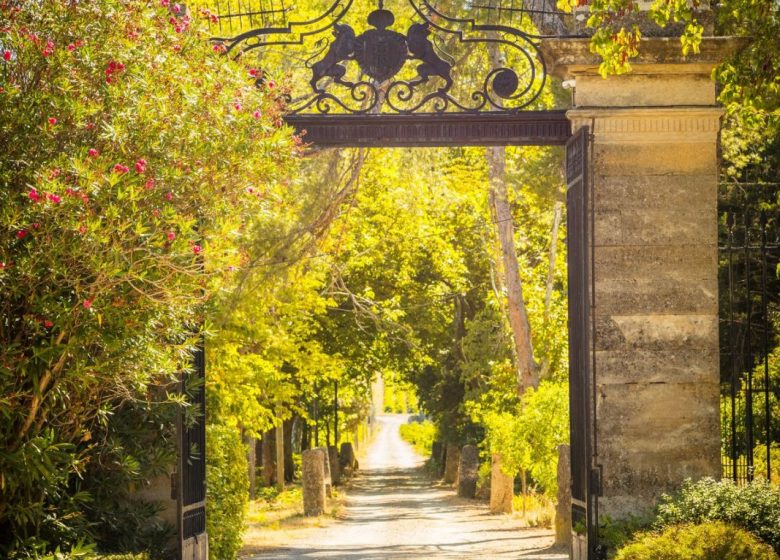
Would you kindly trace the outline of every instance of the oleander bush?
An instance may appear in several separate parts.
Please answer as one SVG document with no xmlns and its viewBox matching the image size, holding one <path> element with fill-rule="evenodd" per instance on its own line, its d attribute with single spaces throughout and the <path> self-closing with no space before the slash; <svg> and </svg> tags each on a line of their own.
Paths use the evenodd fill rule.
<svg viewBox="0 0 780 560">
<path fill-rule="evenodd" d="M 659 533 L 639 533 L 632 542 L 619 551 L 614 560 L 778 560 L 778 555 L 771 547 L 747 531 L 736 526 L 716 521 L 711 521 L 696 525 L 677 525 L 668 527 Z"/>
<path fill-rule="evenodd" d="M 249 241 L 259 216 L 271 215 L 280 202 L 272 195 L 289 177 L 299 153 L 297 139 L 280 124 L 281 105 L 270 85 L 255 87 L 256 72 L 211 47 L 202 21 L 211 14 L 189 11 L 174 2 L 130 0 L 23 0 L 0 3 L 0 336 L 0 557 L 22 558 L 75 553 L 96 542 L 98 550 L 142 552 L 151 531 L 161 538 L 163 528 L 146 523 L 154 508 L 132 501 L 133 491 L 165 471 L 175 453 L 172 419 L 186 399 L 177 392 L 178 375 L 189 366 L 191 349 L 201 335 L 210 300 L 233 284 L 234 271 L 246 263 Z"/>
</svg>

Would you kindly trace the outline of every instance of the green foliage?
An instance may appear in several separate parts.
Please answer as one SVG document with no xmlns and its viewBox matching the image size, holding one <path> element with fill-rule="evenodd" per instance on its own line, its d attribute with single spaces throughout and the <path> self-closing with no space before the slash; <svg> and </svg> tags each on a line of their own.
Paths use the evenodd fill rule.
<svg viewBox="0 0 780 560">
<path fill-rule="evenodd" d="M 172 419 L 185 398 L 176 394 L 178 374 L 188 366 L 204 314 L 215 295 L 231 287 L 251 251 L 249 234 L 284 189 L 281 181 L 297 163 L 298 147 L 290 131 L 276 125 L 281 107 L 273 92 L 255 87 L 246 67 L 211 50 L 199 13 L 177 14 L 158 2 L 103 0 L 76 2 L 49 1 L 0 3 L 0 135 L 4 140 L 0 166 L 0 386 L 0 554 L 34 549 L 36 554 L 74 549 L 81 542 L 114 540 L 122 529 L 123 545 L 133 549 L 163 536 L 166 528 L 146 523 L 154 508 L 131 500 L 132 491 L 166 470 L 175 451 Z"/>
<path fill-rule="evenodd" d="M 652 522 L 652 518 L 630 515 L 627 517 L 615 520 L 609 516 L 601 516 L 599 520 L 599 541 L 610 551 L 618 550 L 631 540 L 638 532 L 648 529 Z M 584 534 L 584 526 L 581 532 L 578 534 Z"/>
<path fill-rule="evenodd" d="M 529 389 L 523 396 L 516 412 L 498 412 L 490 410 L 481 413 L 475 408 L 486 428 L 486 451 L 490 453 L 501 453 L 503 462 L 502 468 L 506 474 L 514 475 L 521 470 L 526 470 L 539 486 L 541 492 L 553 499 L 557 494 L 557 445 L 568 443 L 569 437 L 569 426 L 568 405 L 568 384 L 548 381 L 541 384 L 538 390 Z"/>
<path fill-rule="evenodd" d="M 437 436 L 437 430 L 436 425 L 429 421 L 415 422 L 404 424 L 400 426 L 400 433 L 402 438 L 413 446 L 418 453 L 426 458 L 431 456 L 432 446 Z"/>
<path fill-rule="evenodd" d="M 242 537 L 245 526 L 244 520 L 248 507 L 249 483 L 247 475 L 248 470 L 247 451 L 241 440 L 240 434 L 235 428 L 212 424 L 207 427 L 207 531 L 209 535 L 209 556 L 215 560 L 235 560 L 242 545 Z"/>
<path fill-rule="evenodd" d="M 720 521 L 742 527 L 773 547 L 776 551 L 780 551 L 780 488 L 765 482 L 756 482 L 743 486 L 737 486 L 729 481 L 721 482 L 710 479 L 705 479 L 698 482 L 687 481 L 678 494 L 663 497 L 658 507 L 657 516 L 654 526 L 659 529 L 682 523 L 700 523 L 706 521 Z"/>
<path fill-rule="evenodd" d="M 617 553 L 615 560 L 777 560 L 778 556 L 771 548 L 743 529 L 720 522 L 707 522 L 697 525 L 685 525 L 669 527 L 659 533 L 646 533 L 638 535 L 635 540 Z"/>
</svg>

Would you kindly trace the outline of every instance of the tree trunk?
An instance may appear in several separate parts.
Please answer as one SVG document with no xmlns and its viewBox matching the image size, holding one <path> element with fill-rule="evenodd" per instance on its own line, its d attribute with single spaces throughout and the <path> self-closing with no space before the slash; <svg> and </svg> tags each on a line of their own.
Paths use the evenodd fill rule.
<svg viewBox="0 0 780 560">
<path fill-rule="evenodd" d="M 296 419 L 293 418 L 283 421 L 284 441 L 284 458 L 283 462 L 284 466 L 284 480 L 289 483 L 293 482 L 295 469 L 294 465 L 293 454 L 292 437 L 294 421 Z"/>
<path fill-rule="evenodd" d="M 284 455 L 284 432 L 283 425 L 279 424 L 275 429 L 275 446 L 276 456 L 275 460 L 276 468 L 276 486 L 279 491 L 283 491 L 285 479 L 284 475 L 285 473 L 284 462 L 285 464 Z"/>
<path fill-rule="evenodd" d="M 269 487 L 275 483 L 275 467 L 276 463 L 275 458 L 275 430 L 273 429 L 264 433 L 262 440 L 262 481 L 264 486 Z"/>
<path fill-rule="evenodd" d="M 546 328 L 549 323 L 553 287 L 555 275 L 555 267 L 557 255 L 557 248 L 560 225 L 562 217 L 562 211 L 563 205 L 561 201 L 556 201 L 554 207 L 553 223 L 551 233 L 551 245 L 549 255 L 549 263 L 544 304 L 544 323 Z M 541 366 L 540 379 L 546 378 L 549 373 L 550 363 L 549 356 L 549 352 L 546 351 Z M 545 350 L 550 349 L 547 344 Z M 545 340 L 549 340 L 548 336 Z"/>
<path fill-rule="evenodd" d="M 524 300 L 514 237 L 514 226 L 507 191 L 505 176 L 505 147 L 492 147 L 487 149 L 487 154 L 491 204 L 494 210 L 502 256 L 507 303 L 507 312 L 512 333 L 516 359 L 518 391 L 521 396 L 528 387 L 537 387 L 539 382 L 538 367 L 534 357 L 527 311 Z"/>
</svg>

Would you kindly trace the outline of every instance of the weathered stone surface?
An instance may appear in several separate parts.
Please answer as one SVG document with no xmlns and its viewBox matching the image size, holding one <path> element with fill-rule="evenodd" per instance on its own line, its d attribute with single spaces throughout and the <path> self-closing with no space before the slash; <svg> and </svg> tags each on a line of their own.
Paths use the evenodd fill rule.
<svg viewBox="0 0 780 560">
<path fill-rule="evenodd" d="M 456 445 L 452 443 L 447 443 L 446 448 L 446 452 L 444 474 L 444 482 L 448 484 L 453 484 L 456 482 L 458 475 L 458 470 L 460 458 L 460 448 Z"/>
<path fill-rule="evenodd" d="M 331 473 L 332 485 L 339 485 L 341 481 L 341 473 L 340 462 L 338 454 L 338 450 L 336 446 L 328 446 L 328 454 L 329 462 Z"/>
<path fill-rule="evenodd" d="M 325 511 L 326 499 L 325 476 L 325 462 L 324 455 L 321 448 L 317 448 L 303 451 L 302 456 L 302 476 L 304 515 L 309 516 L 315 516 L 322 515 Z"/>
<path fill-rule="evenodd" d="M 324 468 L 324 480 L 326 495 L 328 498 L 332 497 L 332 487 L 333 485 L 331 468 L 328 448 L 324 447 L 319 447 L 315 449 L 318 449 L 321 453 L 323 458 Z"/>
<path fill-rule="evenodd" d="M 476 494 L 476 489 L 479 465 L 479 452 L 476 446 L 472 445 L 466 445 L 461 449 L 458 473 L 458 496 L 468 498 L 474 498 Z"/>
<path fill-rule="evenodd" d="M 340 464 L 343 475 L 348 477 L 352 475 L 357 468 L 357 461 L 352 443 L 348 442 L 343 442 L 341 446 L 339 455 L 340 459 Z"/>
<path fill-rule="evenodd" d="M 500 454 L 493 454 L 491 466 L 490 499 L 490 511 L 493 513 L 512 513 L 513 509 L 514 485 L 514 479 L 512 476 L 505 474 L 501 467 L 502 463 Z"/>
<path fill-rule="evenodd" d="M 557 545 L 562 545 L 571 546 L 572 541 L 571 492 L 571 470 L 570 447 L 567 445 L 558 445 L 558 464 L 557 473 L 558 487 L 555 522 L 555 541 Z"/>
</svg>

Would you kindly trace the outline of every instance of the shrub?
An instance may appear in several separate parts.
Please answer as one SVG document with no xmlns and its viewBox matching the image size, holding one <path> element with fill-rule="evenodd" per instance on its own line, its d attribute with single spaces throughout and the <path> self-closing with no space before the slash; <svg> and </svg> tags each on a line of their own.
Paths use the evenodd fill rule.
<svg viewBox="0 0 780 560">
<path fill-rule="evenodd" d="M 778 560 L 778 556 L 770 547 L 748 532 L 738 527 L 719 522 L 708 522 L 698 525 L 684 525 L 668 527 L 661 533 L 640 533 L 631 544 L 618 551 L 615 560 Z"/>
<path fill-rule="evenodd" d="M 400 434 L 402 438 L 413 446 L 417 452 L 427 458 L 431 455 L 433 443 L 437 435 L 437 430 L 434 423 L 427 421 L 419 423 L 416 422 L 400 425 Z"/>
<path fill-rule="evenodd" d="M 214 52 L 199 13 L 175 13 L 174 4 L 141 0 L 91 0 L 87 2 L 42 1 L 0 2 L 0 145 L 0 506 L 0 557 L 28 549 L 45 554 L 59 548 L 68 553 L 81 540 L 106 544 L 106 525 L 114 524 L 133 534 L 114 514 L 114 496 L 144 483 L 171 451 L 159 440 L 172 435 L 174 424 L 154 416 L 155 400 L 178 408 L 177 377 L 190 361 L 189 350 L 199 339 L 206 303 L 234 281 L 232 272 L 247 262 L 251 231 L 270 210 L 265 197 L 281 189 L 297 153 L 296 139 L 277 123 L 281 109 L 275 95 L 255 86 L 246 66 Z M 138 422 L 127 423 L 127 407 L 134 407 Z"/>
<path fill-rule="evenodd" d="M 754 534 L 780 553 L 780 487 L 757 481 L 745 486 L 738 486 L 729 481 L 719 482 L 712 479 L 705 479 L 695 483 L 689 481 L 685 483 L 681 491 L 673 496 L 664 496 L 658 507 L 657 518 L 654 527 L 660 529 L 670 525 L 685 523 L 700 523 L 704 521 L 720 521 L 736 525 Z"/>
<path fill-rule="evenodd" d="M 247 451 L 236 428 L 222 425 L 213 424 L 207 426 L 207 529 L 209 536 L 209 548 L 210 558 L 217 560 L 228 560 L 235 559 L 241 547 L 246 515 L 249 499 L 249 489 Z"/>
</svg>

